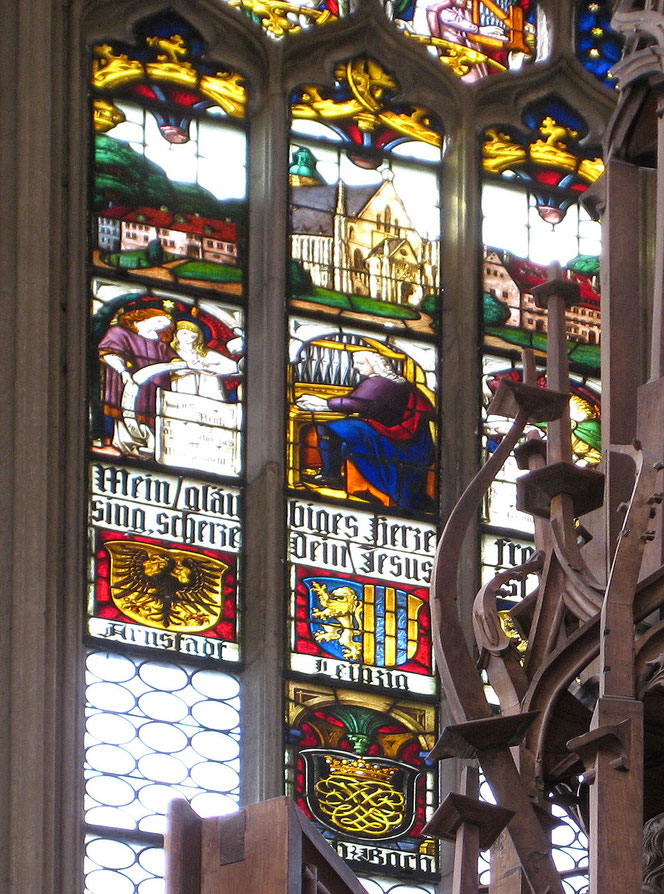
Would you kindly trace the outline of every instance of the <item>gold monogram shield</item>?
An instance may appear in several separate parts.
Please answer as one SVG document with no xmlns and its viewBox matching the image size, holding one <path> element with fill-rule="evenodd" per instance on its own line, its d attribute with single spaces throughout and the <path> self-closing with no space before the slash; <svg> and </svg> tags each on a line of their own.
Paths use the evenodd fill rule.
<svg viewBox="0 0 664 894">
<path fill-rule="evenodd" d="M 135 541 L 121 540 L 106 542 L 105 547 L 110 557 L 110 593 L 116 607 L 129 618 L 142 624 L 175 632 L 200 632 L 213 626 L 220 618 L 222 607 L 223 581 L 228 566 L 221 561 L 206 555 L 174 548 L 167 548 Z"/>
<path fill-rule="evenodd" d="M 412 827 L 415 820 L 415 790 L 418 772 L 414 767 L 403 762 L 372 756 L 361 756 L 349 751 L 312 748 L 299 751 L 305 763 L 307 805 L 315 819 L 331 830 L 354 838 L 371 841 L 390 841 L 406 835 Z"/>
</svg>

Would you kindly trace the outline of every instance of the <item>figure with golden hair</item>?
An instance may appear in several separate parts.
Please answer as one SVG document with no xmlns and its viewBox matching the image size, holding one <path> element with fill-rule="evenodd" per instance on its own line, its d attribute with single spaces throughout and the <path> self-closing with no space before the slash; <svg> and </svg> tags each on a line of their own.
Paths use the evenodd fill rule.
<svg viewBox="0 0 664 894">
<path fill-rule="evenodd" d="M 178 322 L 171 345 L 177 356 L 186 366 L 174 370 L 171 376 L 171 389 L 179 393 L 193 394 L 221 401 L 228 401 L 224 383 L 224 377 L 238 374 L 238 365 L 235 360 L 211 349 L 206 345 L 203 330 L 197 323 L 186 319 Z"/>
</svg>

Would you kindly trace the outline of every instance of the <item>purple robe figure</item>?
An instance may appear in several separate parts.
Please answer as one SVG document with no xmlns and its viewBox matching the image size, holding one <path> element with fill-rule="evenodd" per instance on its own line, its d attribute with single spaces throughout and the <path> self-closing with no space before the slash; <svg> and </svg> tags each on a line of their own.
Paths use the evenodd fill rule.
<svg viewBox="0 0 664 894">
<path fill-rule="evenodd" d="M 149 452 L 154 447 L 147 442 L 153 441 L 157 388 L 170 388 L 168 373 L 164 372 L 152 376 L 138 387 L 130 419 L 127 418 L 127 394 L 136 387 L 132 376 L 138 371 L 155 364 L 167 363 L 177 359 L 177 354 L 169 345 L 172 318 L 162 310 L 155 308 L 142 308 L 124 313 L 116 325 L 111 326 L 99 343 L 99 355 L 105 370 L 104 395 L 104 411 L 106 423 L 105 440 L 109 452 L 136 454 Z"/>
</svg>

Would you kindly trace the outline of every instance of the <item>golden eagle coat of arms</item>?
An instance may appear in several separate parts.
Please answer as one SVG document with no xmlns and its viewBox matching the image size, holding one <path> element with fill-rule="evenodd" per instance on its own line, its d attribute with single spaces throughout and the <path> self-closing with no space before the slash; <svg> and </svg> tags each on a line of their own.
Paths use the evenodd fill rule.
<svg viewBox="0 0 664 894">
<path fill-rule="evenodd" d="M 110 593 L 116 607 L 130 619 L 145 625 L 175 632 L 187 633 L 200 632 L 213 626 L 219 619 L 222 611 L 223 579 L 228 566 L 218 559 L 205 555 L 175 548 L 171 549 L 141 542 L 121 540 L 108 542 L 104 545 L 110 555 Z"/>
</svg>

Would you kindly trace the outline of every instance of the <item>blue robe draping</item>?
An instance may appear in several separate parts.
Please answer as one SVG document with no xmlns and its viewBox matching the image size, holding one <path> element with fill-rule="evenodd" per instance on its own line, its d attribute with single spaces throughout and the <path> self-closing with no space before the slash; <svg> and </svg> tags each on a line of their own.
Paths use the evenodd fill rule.
<svg viewBox="0 0 664 894">
<path fill-rule="evenodd" d="M 424 510 L 430 508 L 431 500 L 426 491 L 428 469 L 434 458 L 434 447 L 428 423 L 422 424 L 412 439 L 402 441 L 392 440 L 378 433 L 366 420 L 351 418 L 327 423 L 326 428 L 341 441 L 341 458 L 352 462 L 365 479 L 373 486 L 391 498 L 395 504 L 407 509 Z"/>
</svg>

